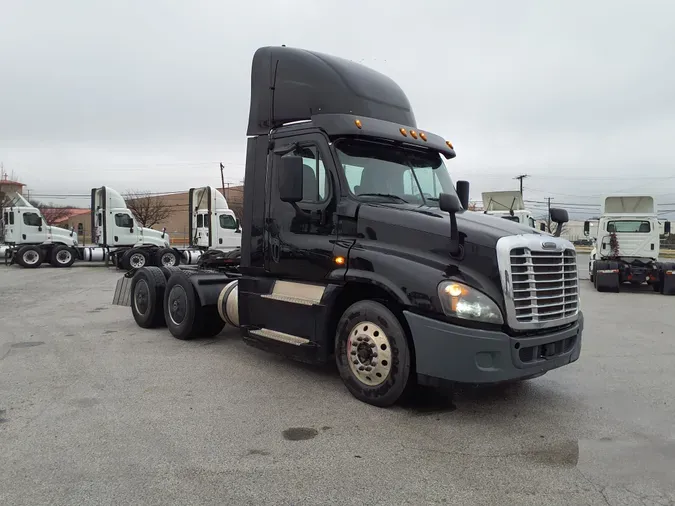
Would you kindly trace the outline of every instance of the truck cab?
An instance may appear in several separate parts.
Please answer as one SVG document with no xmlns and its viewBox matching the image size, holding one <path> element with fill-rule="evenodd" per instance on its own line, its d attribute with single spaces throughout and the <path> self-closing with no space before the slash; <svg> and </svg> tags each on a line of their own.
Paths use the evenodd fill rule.
<svg viewBox="0 0 675 506">
<path fill-rule="evenodd" d="M 169 248 L 170 238 L 164 231 L 159 231 L 140 226 L 122 196 L 112 188 L 103 186 L 103 187 L 91 189 L 92 228 L 92 242 L 98 246 L 110 248 L 120 247 L 153 246 Z"/>
<path fill-rule="evenodd" d="M 18 193 L 9 195 L 9 205 L 4 209 L 2 218 L 4 235 L 3 242 L 5 243 L 3 256 L 16 258 L 17 262 L 26 267 L 38 267 L 46 257 L 53 265 L 60 266 L 63 262 L 68 263 L 74 258 L 72 251 L 78 244 L 78 237 L 74 230 L 70 230 L 48 225 L 39 209 L 34 206 Z"/>
<path fill-rule="evenodd" d="M 531 228 L 536 228 L 536 223 L 530 211 L 525 207 L 522 195 L 519 191 L 495 191 L 491 192 L 482 192 L 483 208 L 484 215 L 486 214 L 522 224 Z"/>
<path fill-rule="evenodd" d="M 452 143 L 418 126 L 407 97 L 392 79 L 361 65 L 324 54 L 284 47 L 259 48 L 253 59 L 242 235 L 241 278 L 238 282 L 239 323 L 246 343 L 319 362 L 334 355 L 346 386 L 359 399 L 383 405 L 402 394 L 408 380 L 433 383 L 443 381 L 486 383 L 534 377 L 578 359 L 584 318 L 580 309 L 575 249 L 570 242 L 497 217 L 468 212 L 468 182 L 453 183 L 447 163 L 456 156 Z"/>
<path fill-rule="evenodd" d="M 670 268 L 664 268 L 659 260 L 661 233 L 661 225 L 658 219 L 657 207 L 653 196 L 645 195 L 616 195 L 604 197 L 601 217 L 595 223 L 591 234 L 591 221 L 584 222 L 584 233 L 593 240 L 593 248 L 590 254 L 589 269 L 591 280 L 602 292 L 609 282 L 614 292 L 620 285 L 627 282 L 636 285 L 647 283 L 662 291 L 664 282 L 669 285 L 669 279 L 663 280 Z M 670 222 L 664 222 L 663 227 L 664 236 L 670 234 Z"/>
<path fill-rule="evenodd" d="M 192 247 L 204 249 L 215 249 L 227 251 L 240 247 L 241 243 L 241 231 L 240 224 L 234 213 L 229 207 L 226 199 L 216 188 L 208 186 L 199 188 L 190 188 L 189 193 L 189 204 L 191 212 L 190 229 L 190 243 Z"/>
</svg>

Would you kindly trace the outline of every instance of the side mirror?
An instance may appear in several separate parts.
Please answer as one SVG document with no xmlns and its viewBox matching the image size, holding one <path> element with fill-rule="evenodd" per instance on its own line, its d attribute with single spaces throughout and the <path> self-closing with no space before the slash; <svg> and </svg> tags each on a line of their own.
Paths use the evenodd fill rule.
<svg viewBox="0 0 675 506">
<path fill-rule="evenodd" d="M 439 194 L 439 208 L 443 211 L 454 214 L 462 209 L 462 205 L 460 199 L 456 195 L 444 193 Z"/>
<path fill-rule="evenodd" d="M 569 216 L 567 210 L 558 208 L 551 208 L 550 213 L 551 221 L 561 225 L 569 221 Z"/>
<path fill-rule="evenodd" d="M 584 234 L 585 236 L 589 236 L 590 232 L 590 223 L 589 221 L 585 221 L 584 224 Z"/>
<path fill-rule="evenodd" d="M 468 181 L 460 180 L 456 184 L 456 191 L 460 202 L 463 209 L 469 209 L 469 201 L 470 185 Z"/>
<path fill-rule="evenodd" d="M 130 226 L 130 232 L 133 233 L 134 231 L 133 225 L 131 228 Z"/>
<path fill-rule="evenodd" d="M 73 226 L 71 229 L 70 236 L 72 237 L 74 234 L 75 229 Z"/>
<path fill-rule="evenodd" d="M 163 227 L 162 232 L 161 238 L 164 238 L 165 237 L 166 227 Z"/>
<path fill-rule="evenodd" d="M 541 231 L 545 232 L 546 231 L 546 227 L 545 223 L 540 223 L 540 227 L 539 227 Z"/>
<path fill-rule="evenodd" d="M 671 231 L 671 222 L 667 221 L 664 224 L 664 235 L 669 235 Z"/>
<path fill-rule="evenodd" d="M 462 206 L 459 197 L 453 194 L 440 193 L 439 198 L 439 207 L 441 211 L 444 211 L 449 213 L 451 223 L 450 238 L 450 254 L 456 256 L 460 254 L 462 250 L 461 249 L 459 239 L 459 232 L 457 222 L 456 213 L 462 209 Z"/>
<path fill-rule="evenodd" d="M 280 169 L 278 173 L 278 184 L 280 197 L 281 201 L 293 204 L 301 201 L 303 197 L 303 159 L 298 156 L 286 156 L 281 158 Z"/>
</svg>

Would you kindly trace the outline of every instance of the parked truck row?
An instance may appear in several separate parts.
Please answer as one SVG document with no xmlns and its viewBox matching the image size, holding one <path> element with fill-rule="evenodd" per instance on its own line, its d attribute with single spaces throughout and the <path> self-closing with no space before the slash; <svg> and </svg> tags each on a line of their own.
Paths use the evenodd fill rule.
<svg viewBox="0 0 675 506">
<path fill-rule="evenodd" d="M 128 273 L 117 282 L 114 303 L 129 307 L 139 327 L 167 326 L 174 338 L 183 339 L 216 335 L 226 323 L 237 326 L 245 343 L 314 364 L 335 360 L 346 388 L 359 400 L 383 407 L 396 402 L 417 384 L 438 385 L 445 382 L 489 383 L 529 379 L 574 362 L 580 357 L 583 326 L 575 248 L 569 241 L 493 216 L 468 212 L 469 182 L 453 183 L 446 162 L 456 156 L 451 142 L 418 127 L 407 96 L 393 80 L 365 66 L 333 56 L 287 47 L 262 47 L 253 56 L 240 264 L 212 269 L 185 267 L 145 267 Z M 567 213 L 559 209 L 551 214 L 560 225 L 567 220 Z"/>
<path fill-rule="evenodd" d="M 0 256 L 7 263 L 15 263 L 25 268 L 37 268 L 45 261 L 56 267 L 71 267 L 76 261 L 87 262 L 100 262 L 107 261 L 124 270 L 135 269 L 148 265 L 165 266 L 176 266 L 182 263 L 191 265 L 206 259 L 215 260 L 219 255 L 239 249 L 241 242 L 241 231 L 239 222 L 223 195 L 212 187 L 190 188 L 189 193 L 188 217 L 189 229 L 189 248 L 172 247 L 166 230 L 158 231 L 140 225 L 120 193 L 109 187 L 103 187 L 91 189 L 91 245 L 82 245 L 74 229 L 69 230 L 46 224 L 40 211 L 19 194 L 12 195 L 8 206 L 4 209 L 3 216 L 4 243 L 0 248 Z"/>
</svg>

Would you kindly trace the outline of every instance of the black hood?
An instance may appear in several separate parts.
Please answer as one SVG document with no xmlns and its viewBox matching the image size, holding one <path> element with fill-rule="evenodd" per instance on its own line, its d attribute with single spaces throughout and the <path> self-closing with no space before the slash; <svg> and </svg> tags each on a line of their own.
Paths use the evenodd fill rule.
<svg viewBox="0 0 675 506">
<path fill-rule="evenodd" d="M 450 215 L 436 207 L 407 204 L 369 203 L 360 205 L 359 212 L 359 220 L 372 221 L 391 225 L 399 229 L 409 229 L 414 231 L 446 237 L 450 235 Z M 525 234 L 540 234 L 536 230 L 500 217 L 492 216 L 476 212 L 464 211 L 456 214 L 458 229 L 463 241 L 490 248 L 495 248 L 497 240 L 506 236 Z"/>
</svg>

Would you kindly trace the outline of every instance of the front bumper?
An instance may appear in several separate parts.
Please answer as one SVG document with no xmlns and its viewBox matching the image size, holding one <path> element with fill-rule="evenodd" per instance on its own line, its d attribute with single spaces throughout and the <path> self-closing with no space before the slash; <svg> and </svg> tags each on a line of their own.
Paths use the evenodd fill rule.
<svg viewBox="0 0 675 506">
<path fill-rule="evenodd" d="M 579 312 L 579 318 L 573 325 L 562 330 L 553 330 L 549 333 L 526 337 L 513 337 L 499 331 L 489 331 L 464 327 L 432 319 L 409 312 L 403 312 L 411 330 L 415 353 L 417 374 L 423 377 L 462 383 L 494 383 L 539 375 L 577 360 L 580 356 L 583 325 L 583 314 Z"/>
</svg>

